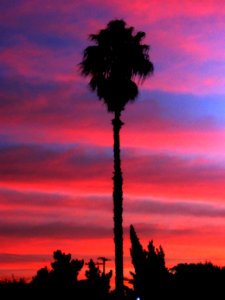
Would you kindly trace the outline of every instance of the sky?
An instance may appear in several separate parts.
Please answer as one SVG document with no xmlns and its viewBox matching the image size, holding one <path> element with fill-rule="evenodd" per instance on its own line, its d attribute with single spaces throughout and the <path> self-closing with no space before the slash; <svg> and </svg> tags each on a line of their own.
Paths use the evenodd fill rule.
<svg viewBox="0 0 225 300">
<path fill-rule="evenodd" d="M 50 266 L 53 251 L 60 249 L 66 253 L 71 253 L 73 258 L 88 260 L 103 256 L 110 259 L 106 265 L 106 270 L 114 269 L 114 260 L 112 194 L 113 155 L 112 114 L 108 113 L 106 107 L 88 87 L 88 79 L 80 75 L 78 65 L 81 61 L 83 50 L 92 43 L 88 38 L 89 34 L 96 33 L 114 19 L 122 19 L 137 31 L 144 31 L 146 35 L 144 43 L 150 46 L 150 58 L 154 65 L 154 74 L 139 86 L 139 96 L 136 103 L 128 104 L 121 117 L 125 124 L 121 131 L 121 153 L 124 182 L 124 265 L 126 278 L 132 270 L 130 255 L 129 227 L 132 223 L 145 249 L 149 241 L 153 240 L 156 247 L 162 246 L 165 253 L 166 267 L 172 267 L 179 263 L 193 263 L 209 261 L 218 266 L 225 266 L 225 57 L 225 2 L 221 0 L 123 0 L 123 4 L 118 0 L 2 0 L 0 4 L 0 228 L 0 278 L 17 277 L 32 278 L 40 267 Z"/>
</svg>

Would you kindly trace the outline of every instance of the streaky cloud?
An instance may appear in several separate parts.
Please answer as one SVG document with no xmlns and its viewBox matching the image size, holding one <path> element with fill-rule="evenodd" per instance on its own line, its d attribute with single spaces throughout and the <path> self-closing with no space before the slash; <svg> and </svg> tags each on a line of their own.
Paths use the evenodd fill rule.
<svg viewBox="0 0 225 300">
<path fill-rule="evenodd" d="M 96 238 L 100 239 L 112 236 L 111 235 L 111 229 L 110 227 L 94 225 L 95 224 L 88 224 L 88 223 L 84 225 L 80 224 L 63 222 L 48 222 L 36 224 L 30 223 L 6 222 L 0 221 L 0 237 L 14 238 L 17 239 L 25 238 L 29 238 L 40 239 L 38 238 L 47 239 L 53 239 L 57 238 L 62 239 L 67 239 L 72 237 L 76 239 L 96 239 Z"/>
<path fill-rule="evenodd" d="M 148 200 L 135 199 L 133 202 L 130 198 L 128 204 L 127 202 L 126 209 L 129 213 L 138 214 L 145 214 L 143 215 L 150 214 L 148 215 L 155 214 L 165 215 L 186 216 L 192 216 L 197 218 L 201 217 L 224 218 L 225 214 L 225 206 L 218 204 L 212 204 L 204 202 L 195 201 L 178 201 L 174 202 L 170 201 Z"/>
</svg>

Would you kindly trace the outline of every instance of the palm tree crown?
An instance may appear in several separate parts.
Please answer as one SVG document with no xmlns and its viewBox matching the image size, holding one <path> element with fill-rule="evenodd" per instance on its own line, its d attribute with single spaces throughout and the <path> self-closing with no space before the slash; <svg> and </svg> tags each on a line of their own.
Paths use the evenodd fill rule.
<svg viewBox="0 0 225 300">
<path fill-rule="evenodd" d="M 108 23 L 107 28 L 102 30 L 97 34 L 90 35 L 90 39 L 96 44 L 85 48 L 83 55 L 83 60 L 80 65 L 83 76 L 91 76 L 90 84 L 93 91 L 96 91 L 99 99 L 103 99 L 107 106 L 109 112 L 115 112 L 119 113 L 124 109 L 126 104 L 130 101 L 134 101 L 138 94 L 137 84 L 135 82 L 135 78 L 144 79 L 153 72 L 153 65 L 149 59 L 149 46 L 140 43 L 145 36 L 145 32 L 137 32 L 135 35 L 133 27 L 126 28 L 126 23 L 122 20 L 114 20 Z"/>
</svg>

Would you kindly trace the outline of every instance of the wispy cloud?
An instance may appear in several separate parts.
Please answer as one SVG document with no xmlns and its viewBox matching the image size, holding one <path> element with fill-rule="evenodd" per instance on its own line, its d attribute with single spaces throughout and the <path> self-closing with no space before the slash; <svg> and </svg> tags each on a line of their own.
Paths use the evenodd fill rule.
<svg viewBox="0 0 225 300">
<path fill-rule="evenodd" d="M 126 208 L 127 212 L 135 214 L 141 214 L 145 215 L 147 214 L 152 215 L 156 214 L 161 215 L 184 216 L 190 216 L 198 218 L 201 217 L 224 218 L 225 214 L 225 207 L 217 204 L 201 202 L 197 202 L 191 201 L 193 202 L 179 201 L 173 202 L 169 201 L 149 200 L 143 200 L 139 199 L 131 200 L 129 199 L 126 203 Z"/>
</svg>

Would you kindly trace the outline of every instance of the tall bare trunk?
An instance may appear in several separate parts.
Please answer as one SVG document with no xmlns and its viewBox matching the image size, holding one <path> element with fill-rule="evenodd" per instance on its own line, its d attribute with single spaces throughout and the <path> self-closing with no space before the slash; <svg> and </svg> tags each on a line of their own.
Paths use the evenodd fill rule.
<svg viewBox="0 0 225 300">
<path fill-rule="evenodd" d="M 123 227 L 122 223 L 123 221 L 122 217 L 123 209 L 123 193 L 122 189 L 123 181 L 121 168 L 120 151 L 120 130 L 123 124 L 120 119 L 120 112 L 115 112 L 115 116 L 112 122 L 113 126 L 114 144 L 114 164 L 113 187 L 113 194 L 114 216 L 114 234 L 115 256 L 115 283 L 116 299 L 120 300 L 123 299 Z"/>
</svg>

